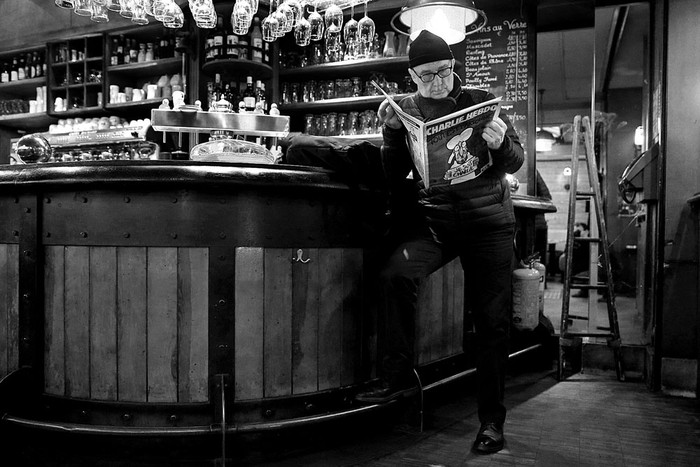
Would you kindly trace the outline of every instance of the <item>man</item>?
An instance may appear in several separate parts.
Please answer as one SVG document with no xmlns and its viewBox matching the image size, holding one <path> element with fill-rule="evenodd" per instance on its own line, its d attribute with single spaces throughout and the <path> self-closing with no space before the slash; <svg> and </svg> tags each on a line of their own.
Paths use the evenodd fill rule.
<svg viewBox="0 0 700 467">
<path fill-rule="evenodd" d="M 407 175 L 412 171 L 417 176 L 406 142 L 406 132 L 392 108 L 384 100 L 377 113 L 383 124 L 382 162 L 391 190 L 392 216 L 400 210 L 408 220 L 401 227 L 399 244 L 389 258 L 381 276 L 386 332 L 380 336 L 384 355 L 381 364 L 382 377 L 378 386 L 356 396 L 357 401 L 376 403 L 385 402 L 405 395 L 416 384 L 412 371 L 414 360 L 414 328 L 417 298 L 417 282 L 459 255 L 465 273 L 466 305 L 472 311 L 476 331 L 478 404 L 481 426 L 472 448 L 478 453 L 498 452 L 504 445 L 503 427 L 506 411 L 503 400 L 511 311 L 511 275 L 513 264 L 513 241 L 515 221 L 509 187 L 504 174 L 515 172 L 523 163 L 524 153 L 513 127 L 505 116 L 488 121 L 481 136 L 486 143 L 485 158 L 472 172 L 460 178 L 460 183 L 438 184 L 426 188 L 419 183 L 413 190 L 406 189 Z M 409 53 L 409 74 L 419 90 L 399 103 L 404 111 L 424 121 L 428 121 L 493 98 L 491 94 L 481 90 L 462 88 L 459 77 L 453 72 L 455 61 L 447 43 L 432 32 L 422 31 L 412 44 Z M 397 198 L 403 195 L 414 196 L 413 210 L 407 208 Z"/>
</svg>

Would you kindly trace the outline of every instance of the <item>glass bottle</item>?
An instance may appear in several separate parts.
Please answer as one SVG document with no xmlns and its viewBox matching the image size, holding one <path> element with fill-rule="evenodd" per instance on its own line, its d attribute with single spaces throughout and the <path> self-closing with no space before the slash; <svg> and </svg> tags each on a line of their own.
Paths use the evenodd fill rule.
<svg viewBox="0 0 700 467">
<path fill-rule="evenodd" d="M 245 103 L 245 107 L 247 112 L 253 112 L 255 109 L 255 102 L 256 102 L 252 76 L 246 76 L 246 88 L 243 94 L 243 102 Z"/>
<path fill-rule="evenodd" d="M 258 62 L 263 62 L 263 40 L 262 33 L 260 27 L 260 19 L 256 16 L 253 21 L 253 26 L 250 33 L 251 47 L 251 60 Z"/>
</svg>

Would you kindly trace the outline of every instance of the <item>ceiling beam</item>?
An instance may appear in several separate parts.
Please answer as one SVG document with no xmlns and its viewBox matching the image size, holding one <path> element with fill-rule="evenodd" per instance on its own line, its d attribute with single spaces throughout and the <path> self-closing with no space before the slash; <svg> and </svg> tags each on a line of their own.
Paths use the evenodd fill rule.
<svg viewBox="0 0 700 467">
<path fill-rule="evenodd" d="M 609 37 L 608 45 L 606 51 L 605 57 L 603 81 L 601 87 L 601 92 L 603 96 L 607 95 L 612 77 L 615 60 L 622 36 L 623 36 L 629 12 L 629 6 L 622 6 L 617 8 L 613 16 L 613 27 L 612 32 Z"/>
</svg>

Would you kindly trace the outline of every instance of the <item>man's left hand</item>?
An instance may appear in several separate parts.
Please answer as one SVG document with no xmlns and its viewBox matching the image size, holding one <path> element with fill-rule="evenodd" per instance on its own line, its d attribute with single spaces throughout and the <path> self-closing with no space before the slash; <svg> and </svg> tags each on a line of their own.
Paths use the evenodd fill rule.
<svg viewBox="0 0 700 467">
<path fill-rule="evenodd" d="M 503 143 L 507 127 L 504 121 L 499 117 L 498 117 L 487 123 L 483 130 L 482 135 L 483 139 L 487 142 L 488 149 L 496 150 L 500 148 Z"/>
</svg>

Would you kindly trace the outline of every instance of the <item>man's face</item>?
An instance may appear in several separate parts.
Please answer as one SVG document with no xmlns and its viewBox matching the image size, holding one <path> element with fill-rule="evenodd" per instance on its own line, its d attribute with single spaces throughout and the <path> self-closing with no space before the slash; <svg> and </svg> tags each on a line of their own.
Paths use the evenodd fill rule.
<svg viewBox="0 0 700 467">
<path fill-rule="evenodd" d="M 417 86 L 418 92 L 422 97 L 434 99 L 441 99 L 447 97 L 452 90 L 454 85 L 454 76 L 452 72 L 454 64 L 454 59 L 450 60 L 443 60 L 425 63 L 409 69 L 410 74 L 412 79 Z M 447 74 L 447 77 L 441 77 L 435 73 Z M 422 79 L 428 80 L 432 77 L 432 81 L 426 82 Z"/>
</svg>

